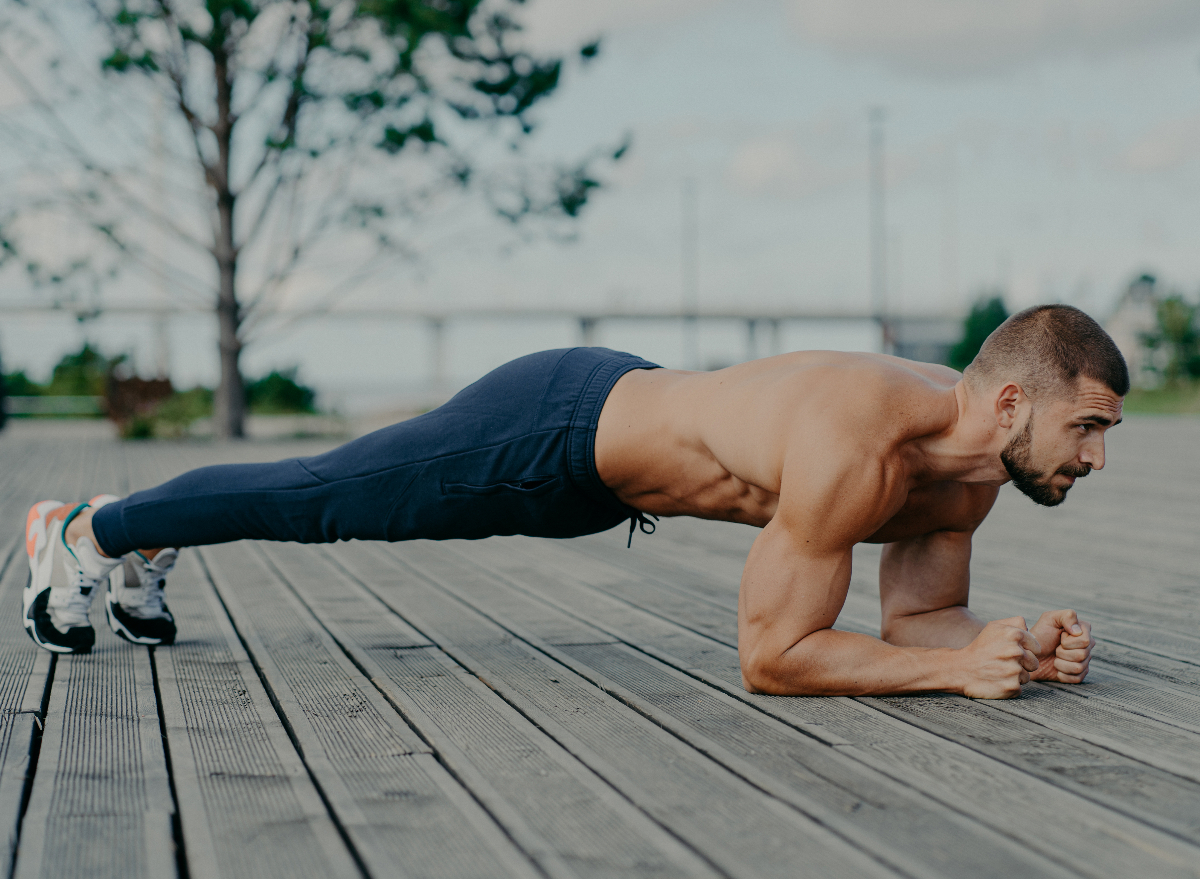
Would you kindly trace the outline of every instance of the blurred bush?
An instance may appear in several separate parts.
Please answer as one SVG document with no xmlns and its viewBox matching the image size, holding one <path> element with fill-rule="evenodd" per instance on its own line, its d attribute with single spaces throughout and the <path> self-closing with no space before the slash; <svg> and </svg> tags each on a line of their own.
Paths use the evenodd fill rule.
<svg viewBox="0 0 1200 879">
<path fill-rule="evenodd" d="M 957 370 L 962 371 L 973 361 L 987 337 L 1007 319 L 1009 315 L 1002 297 L 997 295 L 989 298 L 980 298 L 973 306 L 969 314 L 964 321 L 963 337 L 950 351 L 948 365 Z"/>
<path fill-rule="evenodd" d="M 200 385 L 183 391 L 174 389 L 168 379 L 143 379 L 129 374 L 127 354 L 109 358 L 86 342 L 79 351 L 65 355 L 54 368 L 49 381 L 43 384 L 33 381 L 21 370 L 2 375 L 3 387 L 9 397 L 55 397 L 102 398 L 105 414 L 117 424 L 122 436 L 127 438 L 186 437 L 195 421 L 213 417 L 214 390 Z M 273 371 L 244 385 L 248 410 L 255 415 L 317 414 L 316 391 L 297 380 L 298 367 Z"/>
<path fill-rule="evenodd" d="M 41 393 L 48 396 L 107 396 L 110 379 L 128 359 L 124 354 L 111 358 L 106 357 L 97 349 L 85 342 L 79 352 L 65 355 L 53 369 L 51 379 Z"/>
<path fill-rule="evenodd" d="M 296 382 L 298 367 L 282 371 L 273 371 L 258 380 L 246 383 L 245 390 L 248 410 L 253 414 L 312 414 L 316 412 L 315 403 L 315 390 Z"/>
<path fill-rule="evenodd" d="M 23 370 L 3 375 L 3 379 L 6 395 L 13 396 L 40 396 L 44 390 L 43 386 L 36 383 L 29 379 Z"/>
<path fill-rule="evenodd" d="M 1167 387 L 1173 387 L 1200 377 L 1200 330 L 1197 326 L 1200 315 L 1200 306 L 1192 305 L 1179 294 L 1173 294 L 1159 301 L 1155 310 L 1156 326 L 1154 330 L 1143 335 L 1143 344 L 1153 352 L 1151 362 L 1160 373 Z"/>
</svg>

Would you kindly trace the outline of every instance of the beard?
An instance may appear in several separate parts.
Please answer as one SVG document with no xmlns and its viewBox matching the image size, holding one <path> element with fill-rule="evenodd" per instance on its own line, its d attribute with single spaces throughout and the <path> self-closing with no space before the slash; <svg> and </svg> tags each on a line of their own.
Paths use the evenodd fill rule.
<svg viewBox="0 0 1200 879">
<path fill-rule="evenodd" d="M 1071 486 L 1059 487 L 1051 483 L 1053 476 L 1059 474 L 1079 478 L 1086 477 L 1092 468 L 1087 465 L 1066 465 L 1047 475 L 1034 466 L 1031 451 L 1033 418 L 1032 412 L 1023 431 L 1011 439 L 999 456 L 1015 487 L 1037 504 L 1049 507 L 1057 506 L 1063 502 Z"/>
</svg>

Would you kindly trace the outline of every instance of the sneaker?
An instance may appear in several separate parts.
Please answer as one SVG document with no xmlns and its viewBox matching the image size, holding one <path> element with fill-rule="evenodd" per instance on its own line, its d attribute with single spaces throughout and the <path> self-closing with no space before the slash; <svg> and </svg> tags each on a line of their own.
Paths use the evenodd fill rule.
<svg viewBox="0 0 1200 879">
<path fill-rule="evenodd" d="M 130 642 L 145 645 L 173 645 L 176 634 L 176 624 L 164 600 L 165 579 L 173 567 L 178 556 L 178 549 L 168 548 L 159 551 L 152 560 L 138 552 L 130 553 L 123 558 L 122 563 L 109 573 L 109 587 L 105 601 L 107 619 L 113 632 Z"/>
<path fill-rule="evenodd" d="M 64 540 L 65 523 L 82 507 L 73 508 L 60 502 L 48 500 L 34 505 L 28 513 L 26 528 L 26 544 L 31 573 L 23 594 L 23 622 L 26 630 L 35 643 L 47 650 L 60 653 L 89 653 L 95 643 L 95 633 L 87 617 L 98 587 L 108 580 L 109 574 L 121 561 L 103 557 L 89 538 L 81 537 L 72 548 Z"/>
</svg>

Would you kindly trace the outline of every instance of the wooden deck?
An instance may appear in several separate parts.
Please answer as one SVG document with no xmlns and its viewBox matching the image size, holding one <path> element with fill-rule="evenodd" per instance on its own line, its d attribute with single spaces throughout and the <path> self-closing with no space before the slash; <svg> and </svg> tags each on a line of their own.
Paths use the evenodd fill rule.
<svg viewBox="0 0 1200 879">
<path fill-rule="evenodd" d="M 1070 605 L 1094 622 L 1099 643 L 1089 685 L 1031 685 L 1018 701 L 984 703 L 948 696 L 855 699 L 756 697 L 741 690 L 736 659 L 736 589 L 752 528 L 670 520 L 626 550 L 624 531 L 561 542 L 526 539 L 318 547 L 245 543 L 185 552 L 167 590 L 182 636 L 175 647 L 149 651 L 117 640 L 96 613 L 98 644 L 90 656 L 55 658 L 31 644 L 19 624 L 20 591 L 27 577 L 19 526 L 31 501 L 140 488 L 199 464 L 312 453 L 315 444 L 215 446 L 125 443 L 19 423 L 0 436 L 0 512 L 10 524 L 0 590 L 0 860 L 19 877 L 454 877 L 1200 877 L 1200 421 L 1133 419 L 1110 434 L 1108 471 L 1081 482 L 1063 508 L 1044 511 L 1007 488 L 976 543 L 973 605 L 992 618 Z M 863 547 L 840 626 L 870 632 L 878 625 L 874 548 Z"/>
</svg>

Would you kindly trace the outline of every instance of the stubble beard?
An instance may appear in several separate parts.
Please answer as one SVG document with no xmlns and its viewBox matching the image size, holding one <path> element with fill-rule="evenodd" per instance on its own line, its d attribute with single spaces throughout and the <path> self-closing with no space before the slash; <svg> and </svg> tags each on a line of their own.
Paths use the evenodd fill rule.
<svg viewBox="0 0 1200 879">
<path fill-rule="evenodd" d="M 1011 439 L 999 456 L 1015 487 L 1038 505 L 1050 507 L 1063 503 L 1071 486 L 1057 487 L 1051 483 L 1052 476 L 1059 474 L 1080 478 L 1085 477 L 1092 469 L 1085 465 L 1076 467 L 1069 465 L 1062 467 L 1050 474 L 1044 474 L 1033 465 L 1031 448 L 1033 418 L 1031 414 L 1023 431 Z"/>
</svg>

